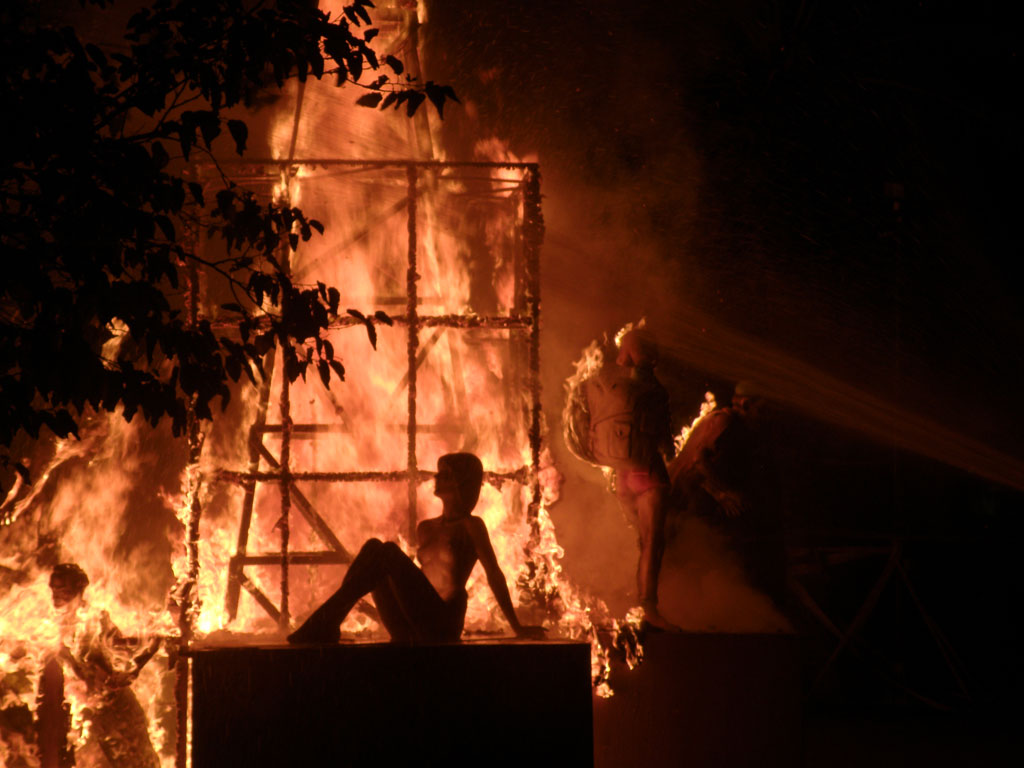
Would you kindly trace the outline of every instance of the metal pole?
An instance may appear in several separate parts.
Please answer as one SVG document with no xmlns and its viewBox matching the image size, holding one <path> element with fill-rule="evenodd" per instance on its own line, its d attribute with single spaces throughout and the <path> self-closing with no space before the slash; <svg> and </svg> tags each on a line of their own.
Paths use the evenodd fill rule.
<svg viewBox="0 0 1024 768">
<path fill-rule="evenodd" d="M 278 522 L 281 540 L 281 596 L 279 626 L 282 630 L 288 630 L 290 621 L 289 596 L 289 559 L 288 555 L 290 539 L 291 473 L 290 446 L 293 426 L 290 414 L 290 382 L 287 362 L 288 356 L 282 349 L 282 380 L 280 400 L 281 440 L 280 471 L 281 475 L 281 516 Z M 285 274 L 290 276 L 290 258 L 286 245 L 281 265 Z"/>
<path fill-rule="evenodd" d="M 529 431 L 531 458 L 531 501 L 527 512 L 533 534 L 538 533 L 537 522 L 541 500 L 540 478 L 541 424 L 540 341 L 540 247 L 543 236 L 543 221 L 540 204 L 540 177 L 538 168 L 534 165 L 527 170 L 525 178 L 525 188 L 523 200 L 523 229 L 526 263 L 527 297 L 531 322 L 529 350 L 529 386 L 531 398 L 531 417 Z"/>
<path fill-rule="evenodd" d="M 281 474 L 281 517 L 278 523 L 280 528 L 281 544 L 281 600 L 279 626 L 283 629 L 288 629 L 290 620 L 289 601 L 289 563 L 288 556 L 290 536 L 291 477 L 290 462 L 291 419 L 290 414 L 290 383 L 288 379 L 287 366 L 282 366 L 282 388 L 280 402 L 280 414 L 282 423 Z"/>
<path fill-rule="evenodd" d="M 194 634 L 192 623 L 195 606 L 199 603 L 196 593 L 199 579 L 199 526 L 201 515 L 200 491 L 201 479 L 199 463 L 202 449 L 203 437 L 195 411 L 195 396 L 189 398 L 186 416 L 186 428 L 188 444 L 188 453 L 186 495 L 189 513 L 186 534 L 186 551 L 187 573 L 186 580 L 181 590 L 178 621 L 179 625 L 179 641 L 178 656 L 175 666 L 175 695 L 177 720 L 176 747 L 176 768 L 186 768 L 188 757 L 189 699 L 189 681 L 190 663 L 185 653 Z M 188 291 L 186 295 L 186 306 L 188 321 L 191 328 L 195 328 L 198 322 L 200 295 L 199 273 L 193 262 L 188 269 Z"/>
<path fill-rule="evenodd" d="M 407 401 L 408 405 L 407 440 L 408 504 L 408 533 L 410 541 L 414 541 L 417 521 L 416 501 L 418 482 L 418 471 L 416 447 L 417 425 L 416 403 L 417 387 L 417 362 L 419 323 L 417 300 L 417 282 L 419 278 L 417 271 L 417 167 L 410 163 L 407 168 L 408 194 L 407 198 L 408 222 L 407 314 L 408 326 L 407 348 L 408 368 L 408 380 Z"/>
</svg>

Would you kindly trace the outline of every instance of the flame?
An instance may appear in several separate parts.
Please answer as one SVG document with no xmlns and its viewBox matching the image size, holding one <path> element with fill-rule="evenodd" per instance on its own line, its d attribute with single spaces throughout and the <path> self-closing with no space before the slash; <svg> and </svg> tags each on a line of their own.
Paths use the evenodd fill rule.
<svg viewBox="0 0 1024 768">
<path fill-rule="evenodd" d="M 673 442 L 676 454 L 681 453 L 690 435 L 696 427 L 708 414 L 717 409 L 717 403 L 714 395 L 711 391 L 707 391 L 701 404 L 698 414 L 689 425 L 683 425 L 678 435 L 674 438 Z"/>
<path fill-rule="evenodd" d="M 14 702 L 33 710 L 44 660 L 111 624 L 126 638 L 163 638 L 163 650 L 139 671 L 131 689 L 148 716 L 150 740 L 165 768 L 174 763 L 172 671 L 166 649 L 180 641 L 178 609 L 186 606 L 195 640 L 235 642 L 281 634 L 278 624 L 253 593 L 279 608 L 284 601 L 280 561 L 247 566 L 234 617 L 227 608 L 232 564 L 244 533 L 246 554 L 279 552 L 287 529 L 289 551 L 328 553 L 330 545 L 306 518 L 305 505 L 318 514 L 350 555 L 369 537 L 396 540 L 409 555 L 415 554 L 410 532 L 417 521 L 441 512 L 428 481 L 439 456 L 458 449 L 475 452 L 490 473 L 474 512 L 484 520 L 522 622 L 546 624 L 550 635 L 591 641 L 592 669 L 599 695 L 608 695 L 609 644 L 598 638 L 610 626 L 617 637 L 636 622 L 613 622 L 604 603 L 574 586 L 561 570 L 562 554 L 548 510 L 557 500 L 561 477 L 545 450 L 538 469 L 541 503 L 533 512 L 528 326 L 513 330 L 473 320 L 498 316 L 514 326 L 527 307 L 522 271 L 523 171 L 505 142 L 492 138 L 477 143 L 474 156 L 500 164 L 481 170 L 422 166 L 414 179 L 417 316 L 463 316 L 466 327 L 423 324 L 415 345 L 416 466 L 423 472 L 412 493 L 416 511 L 410 516 L 406 481 L 295 482 L 288 517 L 283 519 L 280 483 L 256 481 L 252 491 L 251 524 L 242 526 L 246 484 L 223 479 L 225 471 L 244 476 L 251 464 L 249 429 L 259 421 L 260 392 L 246 385 L 235 392 L 228 412 L 203 428 L 201 458 L 191 465 L 175 457 L 168 435 L 116 413 L 92 413 L 83 420 L 80 440 L 59 440 L 36 463 L 36 481 L 5 505 L 2 538 L 4 589 L 0 593 L 0 667 L 4 707 Z M 305 245 L 291 259 L 293 278 L 301 286 L 320 281 L 343 289 L 342 308 L 400 316 L 408 312 L 409 179 L 405 167 L 346 167 L 303 161 L 303 157 L 346 157 L 349 136 L 365 151 L 398 157 L 416 156 L 410 144 L 417 122 L 352 106 L 356 94 L 311 81 L 305 86 L 303 120 L 295 122 L 296 110 L 282 110 L 270 133 L 271 157 L 289 162 L 275 166 L 263 194 L 296 205 L 325 224 L 328 234 Z M 295 425 L 326 425 L 327 432 L 294 432 L 289 444 L 292 473 L 402 472 L 407 469 L 410 349 L 406 326 L 376 324 L 376 350 L 371 349 L 364 326 L 338 323 L 325 336 L 346 368 L 346 381 L 326 389 L 314 372 L 289 388 L 290 420 Z M 287 585 L 290 616 L 300 620 L 334 590 L 344 573 L 344 565 L 290 565 Z M 467 636 L 510 633 L 479 564 L 468 581 Z M 53 563 L 77 562 L 90 577 L 85 608 L 61 620 L 46 582 Z M 97 697 L 73 672 L 65 673 L 65 693 L 72 719 L 70 739 L 80 748 L 91 740 L 89 711 Z M 369 613 L 356 609 L 341 628 L 351 637 L 383 639 L 385 631 Z M 140 502 L 139 486 L 170 460 L 184 465 L 178 486 L 150 490 Z M 280 425 L 283 379 L 280 365 L 274 367 L 266 408 L 268 426 Z M 265 450 L 258 470 L 272 471 L 265 454 L 282 461 L 282 428 L 260 435 Z M 187 539 L 194 509 L 200 509 L 197 582 L 190 586 L 195 563 L 189 560 Z M 124 328 L 116 328 L 104 356 L 115 360 Z M 151 526 L 140 540 L 126 545 L 128 525 Z M 401 39 L 402 29 L 382 26 L 381 41 Z M 153 540 L 164 529 L 173 546 Z"/>
</svg>

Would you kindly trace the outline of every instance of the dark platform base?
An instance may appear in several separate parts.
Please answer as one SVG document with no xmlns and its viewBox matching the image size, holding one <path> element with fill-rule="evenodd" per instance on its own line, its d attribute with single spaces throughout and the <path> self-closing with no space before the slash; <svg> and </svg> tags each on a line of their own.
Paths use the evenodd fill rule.
<svg viewBox="0 0 1024 768">
<path fill-rule="evenodd" d="M 595 767 L 600 768 L 680 766 L 726 768 L 791 768 L 802 765 L 801 696 L 798 639 L 789 635 L 670 634 L 649 634 L 644 644 L 645 661 L 634 671 L 613 667 L 611 683 L 616 695 L 609 699 L 594 699 Z"/>
<path fill-rule="evenodd" d="M 518 643 L 468 643 L 436 646 L 358 645 L 213 648 L 193 651 L 193 767 L 198 768 L 307 766 L 430 765 L 461 766 L 536 765 L 557 754 L 561 766 L 590 766 L 594 762 L 589 645 L 577 643 Z"/>
</svg>

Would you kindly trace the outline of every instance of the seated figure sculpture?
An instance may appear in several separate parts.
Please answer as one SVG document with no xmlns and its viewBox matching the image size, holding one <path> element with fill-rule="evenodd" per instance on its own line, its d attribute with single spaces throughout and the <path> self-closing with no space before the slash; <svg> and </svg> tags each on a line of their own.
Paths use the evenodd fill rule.
<svg viewBox="0 0 1024 768">
<path fill-rule="evenodd" d="M 341 585 L 287 640 L 291 643 L 336 642 L 340 637 L 340 624 L 360 599 L 368 594 L 372 595 L 382 622 L 394 641 L 418 643 L 456 642 L 462 634 L 467 604 L 466 584 L 478 559 L 482 563 L 490 588 L 517 637 L 537 638 L 543 636 L 543 628 L 519 623 L 502 571 L 498 565 L 484 521 L 472 514 L 481 490 L 483 470 L 480 460 L 471 453 L 454 453 L 439 458 L 434 493 L 442 502 L 442 515 L 419 522 L 417 533 L 419 567 L 394 543 L 372 539 L 366 542 L 350 565 Z"/>
</svg>

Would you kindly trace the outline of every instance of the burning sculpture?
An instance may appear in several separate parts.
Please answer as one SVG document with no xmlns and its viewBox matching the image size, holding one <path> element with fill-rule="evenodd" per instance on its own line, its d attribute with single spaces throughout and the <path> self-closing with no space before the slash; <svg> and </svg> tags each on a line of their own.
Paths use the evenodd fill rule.
<svg viewBox="0 0 1024 768">
<path fill-rule="evenodd" d="M 73 675 L 77 682 L 85 686 L 92 735 L 84 747 L 100 750 L 109 764 L 115 768 L 157 768 L 159 759 L 150 742 L 146 715 L 130 686 L 159 648 L 161 638 L 154 638 L 144 645 L 124 637 L 106 613 L 88 610 L 83 596 L 90 580 L 77 564 L 63 563 L 55 567 L 49 580 L 53 603 L 59 614 L 61 640 L 58 652 L 47 658 L 40 675 L 38 717 L 40 764 L 45 767 L 74 764 L 73 752 L 66 743 L 68 709 L 64 702 L 65 671 Z"/>
</svg>

